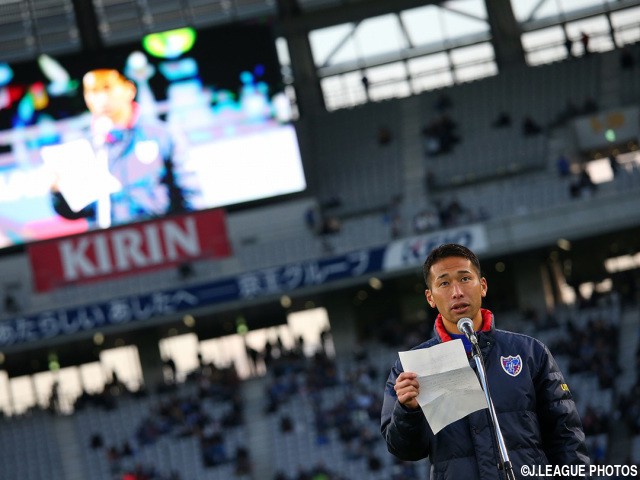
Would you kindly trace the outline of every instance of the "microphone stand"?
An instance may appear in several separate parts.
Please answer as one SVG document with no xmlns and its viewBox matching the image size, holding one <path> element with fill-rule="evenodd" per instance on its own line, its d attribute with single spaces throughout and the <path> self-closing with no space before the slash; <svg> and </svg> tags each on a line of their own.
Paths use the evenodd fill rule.
<svg viewBox="0 0 640 480">
<path fill-rule="evenodd" d="M 501 431 L 493 403 L 491 397 L 483 361 L 482 354 L 475 335 L 467 335 L 472 344 L 472 355 L 475 361 L 477 367 L 479 379 L 487 401 L 495 437 L 499 448 L 500 462 L 498 466 L 499 470 L 503 470 L 507 480 L 516 480 L 512 465 L 508 453 Z"/>
</svg>

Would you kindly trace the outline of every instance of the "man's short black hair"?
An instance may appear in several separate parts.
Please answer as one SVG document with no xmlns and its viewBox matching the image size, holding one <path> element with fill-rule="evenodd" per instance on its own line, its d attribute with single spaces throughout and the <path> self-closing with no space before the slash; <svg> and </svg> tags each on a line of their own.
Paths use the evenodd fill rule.
<svg viewBox="0 0 640 480">
<path fill-rule="evenodd" d="M 464 246 L 459 244 L 442 244 L 431 251 L 423 265 L 423 273 L 426 285 L 428 289 L 430 288 L 429 281 L 430 270 L 434 263 L 435 263 L 446 258 L 455 257 L 460 257 L 468 259 L 477 271 L 479 276 L 481 276 L 481 269 L 479 259 L 471 250 Z"/>
</svg>

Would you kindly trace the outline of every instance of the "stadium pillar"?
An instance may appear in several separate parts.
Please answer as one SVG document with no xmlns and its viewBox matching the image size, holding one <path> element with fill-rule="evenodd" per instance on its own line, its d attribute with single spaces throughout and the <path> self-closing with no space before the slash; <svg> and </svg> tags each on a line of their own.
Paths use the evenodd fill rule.
<svg viewBox="0 0 640 480">
<path fill-rule="evenodd" d="M 544 285 L 543 281 L 542 272 L 544 266 L 538 258 L 525 258 L 519 259 L 517 269 L 518 273 L 516 279 L 515 286 L 517 294 L 518 303 L 522 308 L 529 307 L 533 308 L 542 314 L 547 309 L 547 305 Z"/>
<path fill-rule="evenodd" d="M 337 294 L 328 298 L 324 305 L 328 313 L 331 329 L 331 333 L 336 355 L 338 357 L 352 357 L 355 345 L 357 344 L 356 323 L 356 316 L 350 299 L 345 295 Z"/>
<path fill-rule="evenodd" d="M 521 41 L 521 29 L 519 24 L 515 18 L 510 0 L 485 1 L 487 13 L 492 35 L 495 54 L 497 63 L 499 68 L 515 65 L 525 65 L 525 60 L 524 52 Z"/>
<path fill-rule="evenodd" d="M 301 12 L 296 0 L 279 0 L 278 5 L 281 22 L 281 33 L 287 41 L 296 96 L 296 102 L 301 115 L 324 111 L 325 105 L 313 57 L 308 34 L 309 32 L 297 25 L 297 20 Z"/>
<path fill-rule="evenodd" d="M 160 385 L 164 383 L 163 362 L 160 352 L 159 345 L 159 338 L 154 331 L 142 331 L 135 335 L 134 343 L 137 347 L 141 366 L 144 383 L 148 391 L 154 391 Z"/>
<path fill-rule="evenodd" d="M 95 51 L 100 49 L 103 47 L 103 43 L 100 34 L 99 24 L 96 16 L 93 3 L 85 0 L 73 0 L 73 4 L 76 18 L 76 21 L 80 35 L 84 51 Z"/>
</svg>

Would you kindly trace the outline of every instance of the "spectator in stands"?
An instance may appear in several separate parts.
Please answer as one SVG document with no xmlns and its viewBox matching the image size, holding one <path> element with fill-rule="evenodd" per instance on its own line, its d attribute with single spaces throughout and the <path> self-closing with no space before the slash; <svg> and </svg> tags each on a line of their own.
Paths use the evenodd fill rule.
<svg viewBox="0 0 640 480">
<path fill-rule="evenodd" d="M 461 204 L 457 198 L 453 198 L 448 203 L 444 204 L 439 201 L 436 204 L 440 220 L 440 225 L 445 228 L 450 227 L 454 227 L 466 222 L 470 221 L 472 216 L 468 209 Z"/>
<path fill-rule="evenodd" d="M 289 433 L 293 431 L 294 429 L 294 422 L 292 418 L 288 415 L 286 414 L 280 417 L 280 431 L 283 433 Z"/>
<path fill-rule="evenodd" d="M 585 55 L 589 55 L 587 54 L 591 53 L 589 48 L 590 40 L 590 35 L 583 31 L 581 33 L 580 41 L 582 45 L 583 49 L 583 54 Z"/>
<path fill-rule="evenodd" d="M 230 461 L 227 452 L 222 432 L 218 431 L 214 431 L 212 432 L 203 434 L 201 438 L 201 449 L 203 457 L 203 462 L 206 467 L 211 467 L 226 463 Z"/>
<path fill-rule="evenodd" d="M 571 171 L 570 166 L 570 162 L 568 158 L 565 154 L 561 154 L 556 161 L 556 165 L 558 173 L 561 177 L 566 177 L 570 175 Z"/>
<path fill-rule="evenodd" d="M 130 393 L 125 383 L 121 381 L 116 370 L 112 370 L 111 375 L 111 380 L 105 385 L 105 389 L 110 391 L 115 395 L 119 395 L 125 393 Z"/>
<path fill-rule="evenodd" d="M 87 148 L 94 150 L 95 164 L 92 175 L 103 175 L 104 191 L 88 190 L 82 192 L 80 183 L 69 175 L 69 168 L 56 167 L 51 188 L 51 199 L 54 210 L 61 216 L 68 219 L 86 218 L 93 224 L 101 228 L 142 219 L 155 217 L 169 213 L 183 212 L 190 209 L 186 187 L 187 177 L 180 163 L 186 144 L 178 135 L 159 120 L 149 118 L 141 114 L 138 104 L 134 101 L 137 91 L 134 83 L 125 77 L 118 70 L 105 68 L 93 70 L 85 74 L 82 82 L 85 102 L 92 116 L 91 125 L 86 135 Z M 71 160 L 70 155 L 65 149 L 58 152 L 60 162 Z M 190 192 L 196 189 L 195 185 L 189 185 Z"/>
<path fill-rule="evenodd" d="M 457 132 L 457 123 L 448 114 L 443 114 L 425 126 L 422 131 L 425 151 L 426 156 L 435 156 L 451 152 L 456 144 L 460 142 L 460 137 Z"/>
<path fill-rule="evenodd" d="M 3 303 L 4 305 L 4 312 L 11 314 L 16 313 L 20 311 L 20 306 L 17 300 L 15 295 L 11 292 L 5 290 Z"/>
<path fill-rule="evenodd" d="M 235 456 L 234 473 L 237 476 L 241 476 L 250 475 L 253 469 L 249 451 L 247 447 L 241 445 L 236 448 Z"/>
<path fill-rule="evenodd" d="M 104 445 L 104 441 L 101 433 L 93 433 L 90 440 L 90 445 L 91 449 L 98 449 L 103 447 Z"/>
<path fill-rule="evenodd" d="M 120 469 L 120 455 L 117 448 L 113 445 L 106 450 L 106 456 L 110 469 L 112 473 L 117 473 Z"/>
<path fill-rule="evenodd" d="M 569 36 L 565 36 L 565 47 L 567 51 L 567 56 L 570 58 L 574 57 L 573 56 L 573 42 Z"/>
<path fill-rule="evenodd" d="M 376 136 L 378 145 L 383 146 L 389 145 L 393 140 L 393 134 L 390 128 L 385 125 L 381 125 L 378 129 Z"/>
<path fill-rule="evenodd" d="M 615 154 L 611 153 L 608 157 L 610 167 L 615 178 L 620 170 L 620 164 Z"/>
<path fill-rule="evenodd" d="M 597 192 L 598 188 L 596 184 L 593 181 L 585 165 L 582 165 L 579 174 L 574 175 L 574 179 L 570 185 L 570 193 L 573 198 L 589 198 Z"/>
<path fill-rule="evenodd" d="M 487 280 L 482 277 L 479 260 L 474 253 L 462 245 L 444 244 L 434 249 L 428 256 L 423 266 L 428 304 L 439 311 L 435 324 L 435 337 L 419 345 L 416 349 L 429 348 L 454 339 L 461 339 L 469 356 L 473 346 L 456 326 L 461 318 L 471 318 L 476 331 L 501 428 L 507 444 L 514 470 L 519 472 L 522 465 L 588 465 L 590 461 L 580 418 L 569 389 L 557 364 L 546 346 L 531 337 L 495 329 L 493 313 L 480 307 L 487 292 Z M 428 458 L 440 477 L 470 480 L 482 478 L 498 478 L 499 455 L 486 411 L 480 410 L 450 424 L 434 435 L 418 401 L 421 387 L 415 372 L 404 372 L 400 360 L 396 360 L 386 383 L 381 419 L 381 430 L 389 451 L 400 459 L 413 461 Z M 503 359 L 516 357 L 514 368 L 507 367 Z"/>
<path fill-rule="evenodd" d="M 322 215 L 317 205 L 313 205 L 308 208 L 305 212 L 304 217 L 305 222 L 310 231 L 317 234 L 319 231 L 321 224 L 321 217 Z"/>
<path fill-rule="evenodd" d="M 341 223 L 339 218 L 334 216 L 328 216 L 323 219 L 321 234 L 324 235 L 330 235 L 334 234 L 339 233 L 342 227 Z"/>
<path fill-rule="evenodd" d="M 370 100 L 369 94 L 370 82 L 367 76 L 363 74 L 361 78 L 361 82 L 366 94 L 367 100 Z"/>
<path fill-rule="evenodd" d="M 334 246 L 330 240 L 329 236 L 337 234 L 342 230 L 342 224 L 340 218 L 336 216 L 323 216 L 322 221 L 322 225 L 320 231 L 320 235 L 323 251 L 328 254 L 332 254 L 334 250 Z"/>
<path fill-rule="evenodd" d="M 163 363 L 163 369 L 165 372 L 165 377 L 167 382 L 174 385 L 177 381 L 177 367 L 175 362 L 171 356 L 165 361 Z"/>
<path fill-rule="evenodd" d="M 260 352 L 247 344 L 245 338 L 245 347 L 250 373 L 253 377 L 258 374 L 258 364 L 260 357 Z"/>
<path fill-rule="evenodd" d="M 436 100 L 434 106 L 435 110 L 440 114 L 443 114 L 451 108 L 452 108 L 453 104 L 450 96 L 444 93 L 441 93 Z"/>
<path fill-rule="evenodd" d="M 60 394 L 59 390 L 60 384 L 56 379 L 52 385 L 49 399 L 49 403 L 48 407 L 51 412 L 55 414 L 61 413 Z"/>
<path fill-rule="evenodd" d="M 127 439 L 123 444 L 119 454 L 123 457 L 129 457 L 134 455 L 134 450 L 131 444 Z"/>
<path fill-rule="evenodd" d="M 542 128 L 534 121 L 532 117 L 526 116 L 523 120 L 522 127 L 522 131 L 524 136 L 532 136 L 540 134 L 542 132 Z"/>
<path fill-rule="evenodd" d="M 417 234 L 425 233 L 431 231 L 438 229 L 440 226 L 440 219 L 438 214 L 431 209 L 428 208 L 417 212 L 413 219 L 413 232 Z"/>
<path fill-rule="evenodd" d="M 506 112 L 502 111 L 494 121 L 491 125 L 495 128 L 502 128 L 511 126 L 512 122 L 511 116 Z"/>
<path fill-rule="evenodd" d="M 635 65 L 635 60 L 628 45 L 624 45 L 621 50 L 620 59 L 620 65 L 621 69 L 626 70 L 632 69 Z"/>
<path fill-rule="evenodd" d="M 581 113 L 586 114 L 590 114 L 597 113 L 599 109 L 599 107 L 598 103 L 593 97 L 589 96 L 587 97 L 586 97 L 583 104 L 582 111 Z"/>
</svg>

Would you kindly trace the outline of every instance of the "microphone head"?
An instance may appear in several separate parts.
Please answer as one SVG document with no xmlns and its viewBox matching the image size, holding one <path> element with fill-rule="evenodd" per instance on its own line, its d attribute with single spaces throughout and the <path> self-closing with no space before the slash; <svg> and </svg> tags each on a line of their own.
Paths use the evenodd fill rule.
<svg viewBox="0 0 640 480">
<path fill-rule="evenodd" d="M 473 332 L 473 323 L 471 319 L 466 317 L 462 317 L 457 323 L 457 327 L 459 331 L 464 333 L 466 329 L 467 332 L 468 331 Z"/>
</svg>

